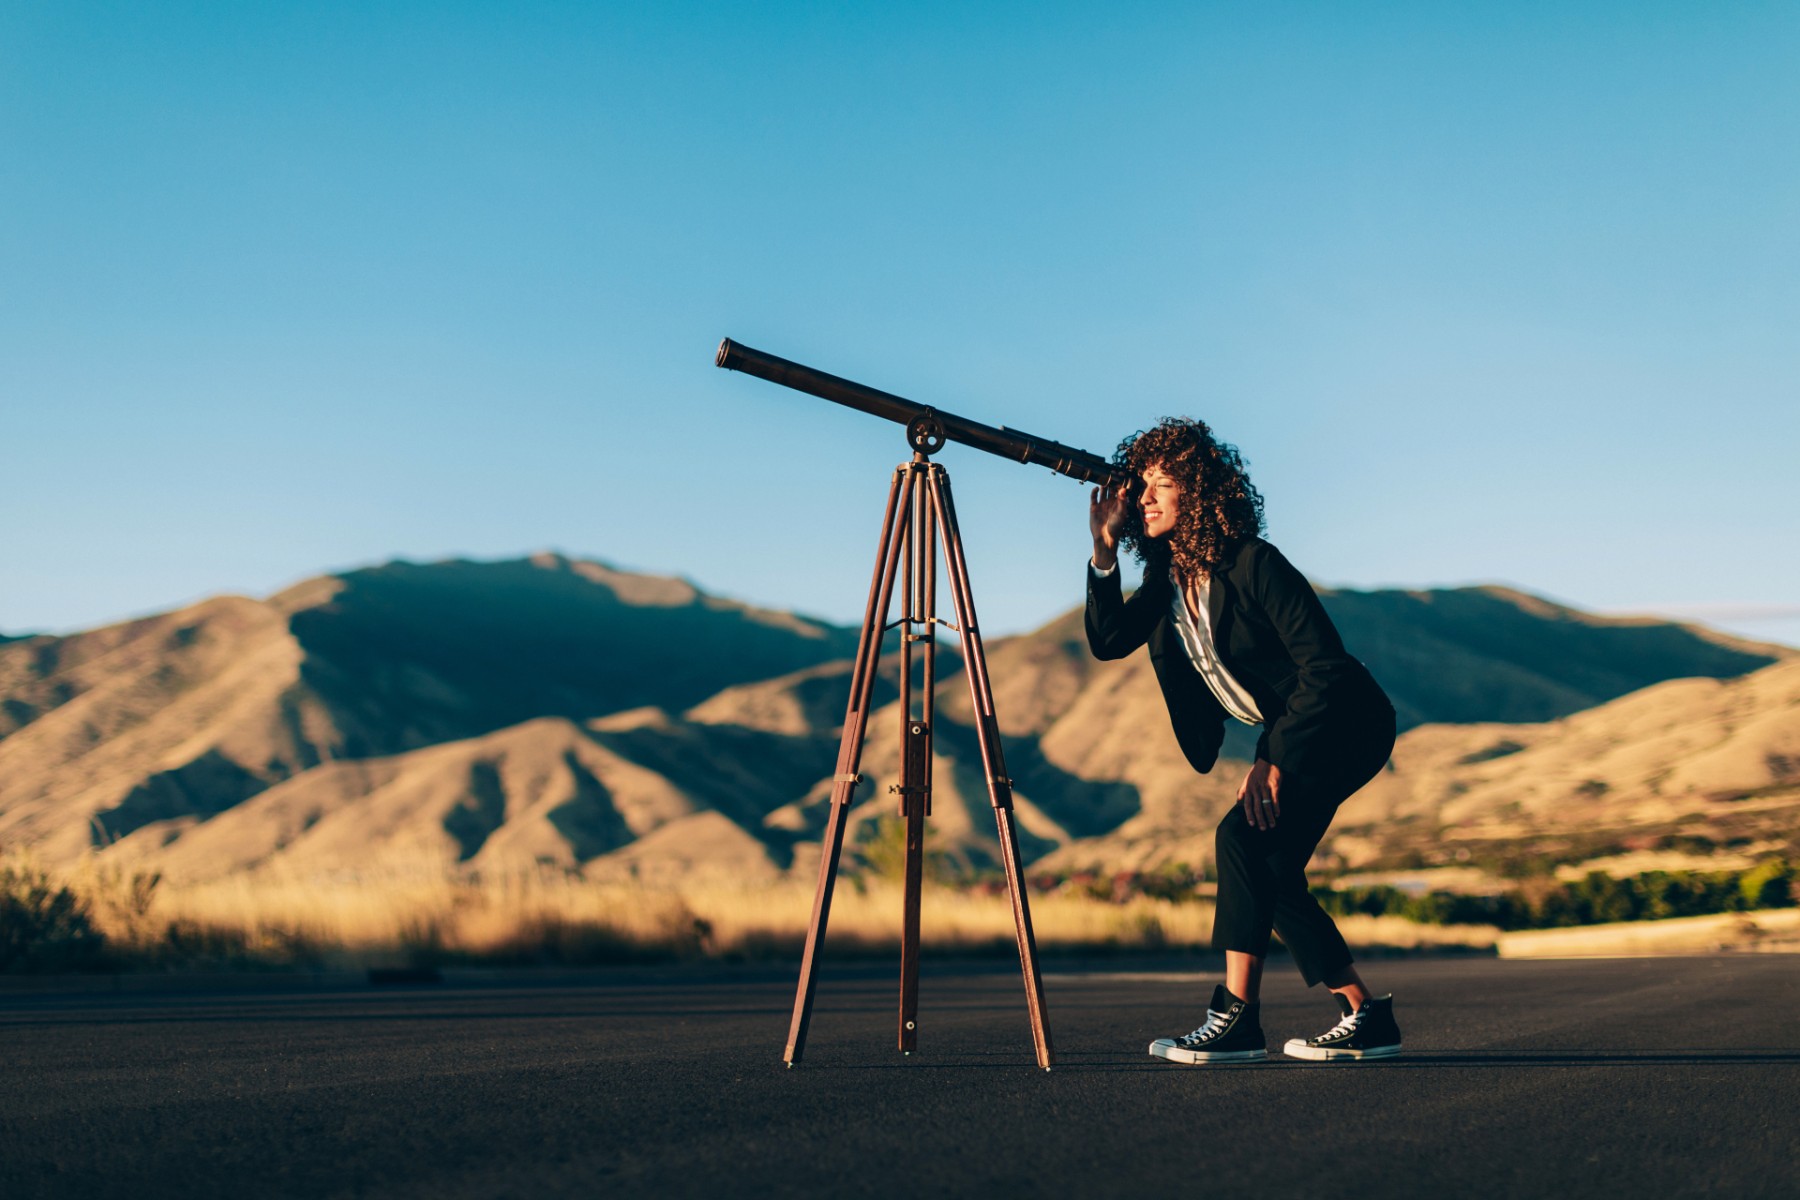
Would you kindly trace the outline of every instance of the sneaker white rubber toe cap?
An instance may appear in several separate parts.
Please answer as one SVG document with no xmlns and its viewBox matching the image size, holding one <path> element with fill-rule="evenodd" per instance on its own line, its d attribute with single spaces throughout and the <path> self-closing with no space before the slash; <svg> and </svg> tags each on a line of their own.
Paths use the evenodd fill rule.
<svg viewBox="0 0 1800 1200">
<path fill-rule="evenodd" d="M 1266 1049 L 1259 1049 L 1236 1051 L 1197 1051 L 1184 1048 L 1172 1039 L 1159 1039 L 1149 1045 L 1149 1054 L 1175 1062 L 1189 1064 L 1225 1063 L 1262 1061 L 1268 1058 Z"/>
<path fill-rule="evenodd" d="M 1293 1038 L 1286 1043 L 1283 1052 L 1290 1057 L 1315 1061 L 1356 1061 L 1397 1056 L 1401 1050 L 1400 1044 L 1363 1049 L 1315 1046 L 1300 1038 Z"/>
</svg>

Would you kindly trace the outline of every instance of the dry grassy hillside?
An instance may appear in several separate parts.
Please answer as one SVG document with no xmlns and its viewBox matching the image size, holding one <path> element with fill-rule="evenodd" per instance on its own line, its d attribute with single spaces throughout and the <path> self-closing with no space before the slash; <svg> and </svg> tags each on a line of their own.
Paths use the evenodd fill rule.
<svg viewBox="0 0 1800 1200">
<path fill-rule="evenodd" d="M 138 832 L 106 852 L 115 860 L 152 863 L 183 881 L 277 867 L 286 877 L 376 870 L 382 863 L 432 861 L 486 871 L 584 864 L 590 875 L 663 883 L 699 875 L 749 881 L 814 871 L 836 738 L 799 715 L 843 696 L 842 667 L 828 666 L 727 690 L 680 716 L 643 708 L 582 724 L 551 718 L 387 758 L 322 765 L 203 822 L 194 817 Z M 1511 856 L 1564 852 L 1570 860 L 1667 844 L 1754 852 L 1789 845 L 1800 821 L 1800 661 L 1730 681 L 1674 680 L 1560 721 L 1531 725 L 1422 726 L 1402 736 L 1391 768 L 1348 804 L 1321 853 L 1343 869 L 1500 861 Z M 1226 761 L 1210 777 L 1196 777 L 1181 759 L 1149 681 L 1129 663 L 1096 675 L 1040 734 L 1014 733 L 1006 746 L 1028 855 L 1043 869 L 1138 869 L 1211 860 L 1211 827 L 1228 806 L 1242 764 Z M 932 848 L 946 866 L 977 870 L 994 864 L 993 824 L 972 733 L 945 705 L 939 728 Z M 897 715 L 889 681 L 871 719 L 851 837 L 852 856 L 893 810 Z"/>
<path fill-rule="evenodd" d="M 31 846 L 50 861 L 67 861 L 94 845 L 134 838 L 134 853 L 178 838 L 276 784 L 338 762 L 386 756 L 486 734 L 546 715 L 581 721 L 647 704 L 685 706 L 738 682 L 844 656 L 849 636 L 836 628 L 707 596 L 682 581 L 631 575 L 597 564 L 543 554 L 526 562 L 393 564 L 307 582 L 266 601 L 224 596 L 172 613 L 66 637 L 33 637 L 0 645 L 0 841 Z"/>
<path fill-rule="evenodd" d="M 69 862 L 101 845 L 103 861 L 154 867 L 186 881 L 254 872 L 292 878 L 363 873 L 400 860 L 483 874 L 549 866 L 656 882 L 711 873 L 739 880 L 808 876 L 815 865 L 847 689 L 847 631 L 714 599 L 687 585 L 548 555 L 522 562 L 392 565 L 309 582 L 264 602 L 227 596 L 175 613 L 64 638 L 31 638 L 0 645 L 0 842 L 30 845 L 49 862 Z M 1415 721 L 1528 714 L 1564 718 L 1522 726 L 1424 724 L 1403 738 L 1394 771 L 1348 808 L 1328 852 L 1344 865 L 1436 861 L 1477 840 L 1483 853 L 1566 836 L 1556 822 L 1572 794 L 1588 802 L 1589 826 L 1637 839 L 1690 826 L 1701 807 L 1781 814 L 1794 714 L 1781 706 L 1778 667 L 1735 681 L 1681 680 L 1582 712 L 1647 680 L 1697 673 L 1731 674 L 1788 655 L 1668 624 L 1601 620 L 1496 588 L 1424 593 L 1325 593 L 1348 639 Z M 1199 778 L 1178 752 L 1146 657 L 1099 664 L 1087 654 L 1078 610 L 1028 635 L 994 641 L 988 655 L 1027 857 L 1045 868 L 1140 868 L 1211 860 L 1211 828 L 1230 801 L 1253 737 L 1234 724 L 1219 769 Z M 996 862 L 993 822 L 962 677 L 943 652 L 930 848 L 943 870 L 982 871 Z M 894 663 L 879 682 L 851 835 L 851 855 L 880 856 L 897 760 Z"/>
<path fill-rule="evenodd" d="M 1800 834 L 1800 662 L 1789 661 L 1732 680 L 1684 679 L 1662 683 L 1562 720 L 1529 726 L 1429 726 L 1402 737 L 1390 770 L 1348 803 L 1339 815 L 1335 848 L 1347 867 L 1383 862 L 1499 862 L 1523 856 L 1577 859 L 1666 846 L 1755 852 L 1796 847 Z"/>
<path fill-rule="evenodd" d="M 331 714 L 299 687 L 301 652 L 288 632 L 285 614 L 271 604 L 227 596 L 182 611 L 65 638 L 36 638 L 0 647 L 0 682 L 11 727 L 0 742 L 0 841 L 29 844 L 52 862 L 80 856 L 109 820 L 133 828 L 167 816 L 208 817 L 319 761 L 320 748 L 339 737 Z"/>
<path fill-rule="evenodd" d="M 1788 648 L 1748 643 L 1688 626 L 1595 617 L 1504 589 L 1476 588 L 1437 592 L 1321 593 L 1348 645 L 1372 667 L 1394 700 L 1404 728 L 1483 715 L 1490 721 L 1517 712 L 1569 715 L 1679 672 L 1728 674 L 1795 657 Z M 1175 744 L 1149 662 L 1142 653 L 1115 663 L 1095 663 L 1086 653 L 1079 610 L 1029 635 L 999 643 L 989 653 L 998 711 L 1010 742 L 1028 755 L 1023 785 L 1041 804 L 1067 794 L 1077 804 L 1099 784 L 1112 800 L 1102 819 L 1039 860 L 1042 869 L 1144 869 L 1174 861 L 1197 867 L 1212 860 L 1212 828 L 1230 805 L 1254 744 L 1253 730 L 1232 722 L 1221 762 L 1208 777 L 1193 774 Z M 1343 841 L 1345 863 L 1454 856 L 1454 849 L 1422 848 L 1414 827 L 1393 838 L 1379 822 L 1357 821 L 1358 832 Z M 1403 737 L 1395 762 L 1405 762 L 1409 746 L 1463 739 L 1463 730 L 1487 747 L 1504 737 L 1491 726 L 1426 725 Z M 966 700 L 959 693 L 946 707 L 951 714 L 967 714 Z M 1724 686 L 1711 678 L 1686 681 L 1703 690 Z M 1648 730 L 1633 730 L 1619 736 L 1655 738 Z M 1062 779 L 1079 781 L 1083 787 L 1064 792 Z"/>
<path fill-rule="evenodd" d="M 1531 725 L 1426 725 L 1402 734 L 1388 770 L 1345 804 L 1315 862 L 1340 870 L 1447 868 L 1436 881 L 1451 886 L 1520 870 L 1547 871 L 1559 862 L 1586 863 L 1677 847 L 1690 867 L 1728 851 L 1734 864 L 1769 852 L 1800 852 L 1800 661 L 1789 661 L 1734 680 L 1689 679 L 1666 682 L 1561 720 Z M 1210 860 L 1210 830 L 1231 799 L 1215 785 L 1168 809 L 1163 829 L 1153 832 L 1128 824 L 1109 836 L 1069 846 L 1051 860 L 1062 867 L 1141 865 L 1177 860 L 1193 865 Z M 1634 870 L 1658 865 L 1647 856 Z"/>
</svg>

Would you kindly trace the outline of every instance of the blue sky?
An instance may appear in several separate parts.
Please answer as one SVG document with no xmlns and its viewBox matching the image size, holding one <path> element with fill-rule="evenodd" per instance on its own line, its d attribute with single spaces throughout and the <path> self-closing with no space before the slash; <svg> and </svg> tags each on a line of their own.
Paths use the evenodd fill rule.
<svg viewBox="0 0 1800 1200">
<path fill-rule="evenodd" d="M 852 623 L 858 618 L 899 428 L 711 366 L 723 336 L 971 416 L 1103 451 L 1165 412 L 1201 416 L 1242 448 L 1269 503 L 1270 537 L 1318 582 L 1359 587 L 1500 581 L 1601 611 L 1669 611 L 1800 643 L 1800 489 L 1792 467 L 1800 421 L 1800 7 L 1791 3 L 845 4 L 112 4 L 14 1 L 0 19 L 0 631 L 68 630 L 390 558 L 511 557 L 545 547 L 694 579 L 710 590 Z M 1046 473 L 955 448 L 947 451 L 986 632 L 1027 629 L 1078 602 L 1086 545 L 1084 488 Z"/>
</svg>

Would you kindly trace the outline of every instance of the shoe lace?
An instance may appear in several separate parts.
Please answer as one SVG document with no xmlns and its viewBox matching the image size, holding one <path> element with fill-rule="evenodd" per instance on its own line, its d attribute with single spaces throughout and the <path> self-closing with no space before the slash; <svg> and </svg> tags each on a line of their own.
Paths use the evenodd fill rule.
<svg viewBox="0 0 1800 1200">
<path fill-rule="evenodd" d="M 1336 1026 L 1313 1040 L 1319 1042 L 1331 1041 L 1343 1036 L 1347 1036 L 1357 1030 L 1364 1019 L 1365 1014 L 1361 1009 L 1345 1015 Z"/>
<path fill-rule="evenodd" d="M 1221 1033 L 1229 1024 L 1230 1014 L 1208 1009 L 1206 1020 L 1202 1025 L 1178 1040 L 1181 1044 L 1190 1045 L 1209 1040 Z"/>
</svg>

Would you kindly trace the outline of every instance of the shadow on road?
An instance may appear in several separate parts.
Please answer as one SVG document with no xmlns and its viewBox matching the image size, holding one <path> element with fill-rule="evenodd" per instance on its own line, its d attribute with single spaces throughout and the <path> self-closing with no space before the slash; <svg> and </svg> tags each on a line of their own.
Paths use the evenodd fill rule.
<svg viewBox="0 0 1800 1200">
<path fill-rule="evenodd" d="M 1285 1059 L 1276 1054 L 1264 1062 L 1213 1064 L 1197 1067 L 1108 1052 L 1058 1052 L 1054 1070 L 1072 1072 L 1170 1071 L 1190 1070 L 1229 1071 L 1380 1069 L 1602 1067 L 1731 1066 L 1800 1066 L 1800 1052 L 1785 1050 L 1710 1051 L 1706 1050 L 1643 1051 L 1623 1050 L 1561 1051 L 1518 1050 L 1442 1053 L 1411 1053 L 1399 1058 L 1353 1063 L 1324 1063 Z M 963 1054 L 947 1060 L 922 1057 L 902 1061 L 803 1063 L 802 1069 L 816 1071 L 915 1070 L 941 1071 L 1010 1070 L 1033 1066 L 1029 1059 L 997 1052 L 993 1055 Z"/>
<path fill-rule="evenodd" d="M 1626 1050 L 1556 1051 L 1517 1050 L 1513 1051 L 1482 1051 L 1441 1054 L 1411 1054 L 1390 1062 L 1370 1065 L 1401 1067 L 1640 1066 L 1693 1065 L 1735 1066 L 1789 1066 L 1800 1064 L 1800 1052 L 1781 1050 L 1735 1050 L 1729 1051 L 1683 1050 L 1638 1051 Z M 1294 1064 L 1303 1066 L 1328 1064 Z"/>
</svg>

